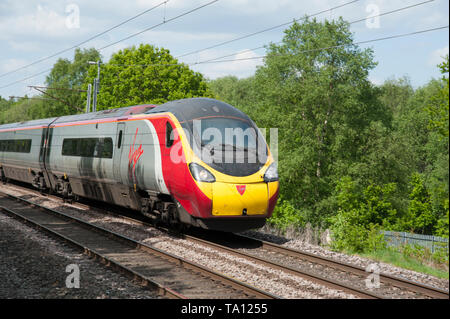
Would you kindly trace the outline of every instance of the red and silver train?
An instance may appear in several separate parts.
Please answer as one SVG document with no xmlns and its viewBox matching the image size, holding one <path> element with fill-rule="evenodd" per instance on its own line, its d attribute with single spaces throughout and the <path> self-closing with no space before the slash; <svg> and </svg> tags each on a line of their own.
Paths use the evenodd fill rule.
<svg viewBox="0 0 450 319">
<path fill-rule="evenodd" d="M 228 104 L 217 100 L 205 98 L 193 98 L 174 101 L 159 105 L 143 105 L 112 109 L 91 113 L 0 125 L 0 178 L 4 181 L 10 179 L 30 183 L 41 190 L 59 193 L 68 198 L 86 197 L 138 210 L 149 217 L 176 225 L 188 225 L 222 231 L 239 231 L 261 227 L 271 215 L 277 200 L 279 187 L 276 164 L 262 134 L 250 118 L 242 112 Z"/>
</svg>

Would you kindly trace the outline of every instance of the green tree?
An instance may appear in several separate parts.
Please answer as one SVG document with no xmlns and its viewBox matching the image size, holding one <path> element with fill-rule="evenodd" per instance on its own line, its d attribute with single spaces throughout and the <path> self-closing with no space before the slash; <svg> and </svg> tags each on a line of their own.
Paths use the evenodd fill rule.
<svg viewBox="0 0 450 319">
<path fill-rule="evenodd" d="M 246 78 L 240 79 L 234 76 L 226 76 L 208 82 L 209 86 L 217 99 L 224 101 L 234 106 L 242 108 L 244 110 L 250 109 L 254 102 L 254 94 L 255 96 L 253 81 L 253 77 Z"/>
<path fill-rule="evenodd" d="M 413 173 L 411 180 L 411 185 L 410 200 L 408 210 L 408 214 L 404 217 L 403 224 L 404 230 L 411 232 L 423 234 L 431 234 L 436 223 L 436 217 L 433 213 L 429 192 L 425 186 L 423 176 L 417 173 Z"/>
<path fill-rule="evenodd" d="M 383 107 L 376 99 L 376 91 L 368 79 L 368 72 L 377 65 L 373 60 L 373 53 L 371 49 L 361 49 L 353 43 L 353 38 L 348 23 L 342 20 L 319 22 L 315 20 L 306 19 L 302 24 L 295 23 L 286 31 L 282 43 L 269 45 L 264 65 L 257 70 L 254 78 L 257 106 L 248 112 L 257 122 L 260 127 L 279 127 L 279 149 L 280 159 L 279 168 L 282 192 L 286 199 L 294 200 L 298 206 L 312 213 L 308 218 L 318 220 L 326 213 L 330 214 L 334 210 L 329 205 L 329 197 L 332 193 L 336 182 L 336 177 L 345 175 L 351 162 L 358 161 L 358 149 L 364 140 L 363 132 L 373 120 L 390 121 Z"/>
<path fill-rule="evenodd" d="M 446 211 L 445 215 L 440 218 L 437 223 L 436 228 L 436 235 L 444 237 L 449 238 L 449 200 L 447 199 L 446 198 L 444 206 Z"/>
<path fill-rule="evenodd" d="M 97 108 L 99 110 L 148 103 L 159 104 L 172 100 L 195 97 L 213 97 L 202 75 L 189 69 L 186 65 L 180 63 L 170 55 L 168 50 L 161 48 L 157 48 L 147 44 L 141 44 L 138 48 L 134 46 L 113 54 L 109 62 L 101 65 L 100 86 Z M 92 66 L 89 72 L 89 76 L 85 79 L 85 87 L 97 77 L 97 66 Z"/>
<path fill-rule="evenodd" d="M 393 117 L 399 116 L 404 113 L 407 107 L 409 99 L 413 96 L 414 90 L 410 82 L 409 78 L 405 76 L 399 79 L 393 78 L 388 79 L 379 87 L 380 91 L 379 101 L 389 109 Z"/>
<path fill-rule="evenodd" d="M 45 117 L 60 116 L 85 112 L 86 99 L 87 95 L 77 91 L 82 89 L 87 77 L 88 71 L 90 68 L 89 61 L 102 61 L 99 52 L 93 48 L 89 49 L 83 49 L 76 48 L 73 61 L 66 59 L 59 59 L 54 65 L 50 73 L 46 78 L 46 84 L 49 88 L 44 91 L 48 94 L 55 100 L 44 103 L 44 107 L 38 117 Z M 65 89 L 74 89 L 72 90 L 63 90 Z"/>
<path fill-rule="evenodd" d="M 13 100 L 5 101 L 7 100 L 0 101 L 0 124 L 18 122 L 25 121 L 38 118 L 40 113 L 44 105 L 42 100 L 31 98 L 25 97 L 15 102 Z"/>
<path fill-rule="evenodd" d="M 443 75 L 442 80 L 442 85 L 438 92 L 431 98 L 426 108 L 430 115 L 430 120 L 429 124 L 430 128 L 437 131 L 444 138 L 449 136 L 449 78 L 444 75 L 449 73 L 449 55 L 447 54 L 442 63 L 438 65 Z"/>
<path fill-rule="evenodd" d="M 361 252 L 375 249 L 383 246 L 382 235 L 379 234 L 379 230 L 389 228 L 393 224 L 397 218 L 397 212 L 391 203 L 391 196 L 396 189 L 396 185 L 392 183 L 380 186 L 373 184 L 364 189 L 348 176 L 340 179 L 336 187 L 336 195 L 338 206 L 338 213 L 330 218 L 331 229 L 333 240 L 332 247 L 338 250 L 346 250 L 354 252 Z"/>
</svg>

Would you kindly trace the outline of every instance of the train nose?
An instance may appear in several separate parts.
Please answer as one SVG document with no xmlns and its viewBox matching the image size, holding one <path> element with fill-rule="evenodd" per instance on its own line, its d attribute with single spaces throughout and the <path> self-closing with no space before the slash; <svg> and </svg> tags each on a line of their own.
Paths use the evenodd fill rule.
<svg viewBox="0 0 450 319">
<path fill-rule="evenodd" d="M 267 214 L 268 208 L 268 184 L 263 182 L 256 183 L 242 184 L 219 182 L 214 182 L 212 186 L 213 201 L 212 206 L 212 216 L 239 216 L 262 215 Z"/>
</svg>

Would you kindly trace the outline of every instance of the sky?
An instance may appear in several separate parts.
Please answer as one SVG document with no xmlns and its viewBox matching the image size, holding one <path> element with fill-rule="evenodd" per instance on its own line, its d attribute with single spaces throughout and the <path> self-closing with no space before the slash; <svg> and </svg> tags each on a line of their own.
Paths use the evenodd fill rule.
<svg viewBox="0 0 450 319">
<path fill-rule="evenodd" d="M 231 75 L 243 78 L 253 75 L 257 67 L 264 64 L 264 60 L 259 58 L 265 54 L 265 44 L 281 42 L 285 31 L 295 19 L 300 19 L 306 15 L 314 15 L 319 21 L 336 19 L 341 17 L 350 22 L 367 19 L 352 23 L 350 28 L 355 42 L 364 41 L 420 31 L 449 25 L 449 0 L 429 0 L 363 0 L 351 2 L 351 0 L 324 0 L 310 1 L 288 0 L 220 0 L 210 4 L 211 0 L 116 0 L 104 1 L 80 0 L 52 1 L 48 0 L 32 1 L 0 0 L 0 96 L 6 98 L 13 96 L 34 95 L 39 93 L 27 86 L 32 85 L 44 86 L 47 72 L 59 58 L 73 59 L 75 49 L 66 50 L 81 43 L 80 48 L 95 48 L 100 50 L 104 63 L 108 61 L 113 53 L 125 48 L 143 43 L 165 48 L 181 62 L 192 64 L 191 68 L 210 79 Z M 369 74 L 369 80 L 378 85 L 389 79 L 407 77 L 415 88 L 425 85 L 430 79 L 442 77 L 437 66 L 449 50 L 449 27 L 439 30 L 398 38 L 361 44 L 361 48 L 372 47 L 377 65 Z M 215 45 L 280 25 L 286 25 L 219 46 Z M 226 60 L 238 60 L 218 63 L 198 63 L 227 55 Z M 143 14 L 89 41 L 85 41 L 141 13 Z M 413 7 L 374 18 L 370 17 L 409 6 Z M 129 37 L 148 28 L 152 30 Z M 65 52 L 49 58 L 61 51 Z"/>
</svg>

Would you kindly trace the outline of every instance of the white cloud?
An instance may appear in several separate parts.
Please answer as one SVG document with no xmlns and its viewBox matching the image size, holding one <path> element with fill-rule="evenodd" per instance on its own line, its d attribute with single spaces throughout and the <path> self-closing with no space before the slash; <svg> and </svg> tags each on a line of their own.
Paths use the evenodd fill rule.
<svg viewBox="0 0 450 319">
<path fill-rule="evenodd" d="M 2 73 L 6 73 L 16 69 L 28 63 L 27 62 L 26 60 L 20 59 L 11 58 L 11 59 L 2 60 L 0 64 L 0 72 Z"/>
<path fill-rule="evenodd" d="M 382 85 L 384 82 L 385 81 L 371 75 L 369 76 L 369 80 L 373 85 L 378 86 Z"/>
<path fill-rule="evenodd" d="M 296 0 L 279 0 L 275 1 L 271 0 L 224 0 L 208 5 L 205 9 L 209 7 L 214 10 L 225 11 L 232 11 L 237 15 L 260 16 L 258 15 L 271 14 L 278 10 L 286 10 L 296 14 L 300 12 L 306 13 L 305 10 L 317 8 L 323 8 L 329 5 L 328 1 L 321 1 L 320 3 L 312 2 L 303 2 Z M 172 15 L 171 9 L 186 11 L 206 4 L 212 1 L 204 0 L 168 0 L 167 4 L 160 6 L 162 13 L 165 5 L 166 13 L 167 13 L 166 18 Z M 150 8 L 163 2 L 163 0 L 137 0 L 136 4 L 141 8 Z"/>
<path fill-rule="evenodd" d="M 111 58 L 112 54 L 119 52 L 119 51 L 132 46 L 133 45 L 128 45 L 125 43 L 120 42 L 120 43 L 115 44 L 110 47 L 106 48 L 105 50 L 101 51 L 101 54 L 103 57 L 104 62 L 109 60 Z"/>
<path fill-rule="evenodd" d="M 226 62 L 217 62 L 194 65 L 192 68 L 202 73 L 208 78 L 213 79 L 229 75 L 233 75 L 239 78 L 245 78 L 253 75 L 257 67 L 258 66 L 263 64 L 263 59 L 256 58 L 262 56 L 251 50 L 246 49 L 232 56 L 225 58 Z M 217 52 L 204 53 L 200 54 L 199 62 L 210 60 L 220 56 L 228 54 L 222 50 L 221 53 Z"/>
<path fill-rule="evenodd" d="M 17 51 L 24 52 L 29 52 L 36 53 L 40 51 L 41 51 L 42 47 L 41 46 L 42 44 L 36 41 L 22 41 L 10 40 L 12 41 L 8 41 L 11 48 Z"/>
<path fill-rule="evenodd" d="M 43 4 L 38 4 L 37 6 L 29 8 L 25 11 L 21 11 L 14 14 L 10 14 L 0 19 L 0 40 L 12 41 L 18 39 L 29 39 L 33 40 L 38 39 L 65 39 L 73 37 L 83 36 L 91 31 L 89 27 L 83 25 L 83 20 L 86 16 L 81 14 L 79 7 L 73 4 L 65 6 L 64 4 L 57 5 Z"/>
<path fill-rule="evenodd" d="M 27 36 L 31 35 L 48 36 L 54 37 L 55 36 L 67 36 L 67 30 L 65 27 L 65 16 L 59 14 L 55 11 L 44 7 L 39 4 L 34 12 L 25 14 L 18 16 L 10 16 L 0 22 L 0 30 L 3 35 L 2 38 L 10 38 L 18 36 Z"/>
<path fill-rule="evenodd" d="M 158 41 L 162 40 L 169 41 L 212 41 L 210 40 L 221 41 L 228 40 L 237 35 L 233 35 L 235 34 L 225 32 L 221 33 L 211 32 L 202 32 L 202 31 L 194 33 L 183 32 L 165 31 L 153 31 L 146 33 L 145 37 L 149 39 Z"/>
<path fill-rule="evenodd" d="M 428 61 L 428 65 L 433 66 L 435 66 L 439 64 L 443 61 L 443 58 L 444 56 L 449 54 L 449 46 L 447 45 L 448 46 L 438 49 L 434 50 L 430 55 Z"/>
<path fill-rule="evenodd" d="M 108 2 L 87 0 L 54 1 L 50 0 L 28 1 L 0 0 L 0 40 L 2 44 L 0 55 L 0 71 L 6 72 L 27 63 L 35 61 L 81 42 L 162 2 L 164 0 L 136 0 L 132 1 L 112 0 Z M 101 51 L 106 61 L 112 53 L 132 45 L 147 43 L 168 49 L 174 57 L 207 47 L 299 18 L 307 14 L 313 14 L 345 3 L 349 0 L 300 1 L 296 0 L 222 0 L 202 9 Z M 412 8 L 382 16 L 379 29 L 370 29 L 362 22 L 350 25 L 357 41 L 437 27 L 448 23 L 448 0 L 438 0 Z M 419 37 L 409 37 L 397 43 L 411 43 L 407 49 L 391 41 L 392 50 L 403 51 L 411 58 L 396 61 L 383 69 L 383 62 L 377 68 L 376 78 L 370 77 L 374 83 L 380 83 L 385 74 L 403 74 L 405 70 L 415 69 L 413 76 L 420 84 L 437 71 L 436 65 L 442 61 L 441 56 L 448 52 L 448 40 L 442 40 L 441 33 L 435 32 Z M 199 6 L 206 4 L 211 0 L 169 0 L 167 4 L 143 15 L 83 45 L 84 48 L 93 47 L 100 48 L 161 22 L 165 13 L 166 20 Z M 264 55 L 264 50 L 242 51 L 246 48 L 252 48 L 282 40 L 285 27 L 277 29 L 196 54 L 180 58 L 184 62 L 198 62 L 230 54 L 226 59 L 236 59 Z M 315 16 L 319 20 L 337 18 L 342 15 L 348 22 L 367 17 L 372 13 L 366 11 L 368 4 L 378 4 L 381 13 L 414 4 L 414 0 L 364 0 Z M 198 65 L 193 67 L 211 78 L 232 74 L 241 77 L 253 75 L 257 65 L 263 64 L 261 59 Z M 36 65 L 36 69 L 30 67 L 0 79 L 0 86 L 48 68 L 60 57 L 73 59 L 72 50 L 64 54 Z M 78 4 L 80 11 L 80 28 L 70 29 L 66 24 L 69 13 L 65 11 L 68 4 Z M 392 61 L 391 52 L 385 53 L 382 42 L 372 44 L 381 61 Z M 0 91 L 10 93 L 22 86 L 18 84 Z M 424 69 L 414 68 L 412 61 L 423 61 Z M 42 82 L 45 75 L 31 79 L 32 83 Z M 419 48 L 411 51 L 410 47 Z"/>
</svg>

